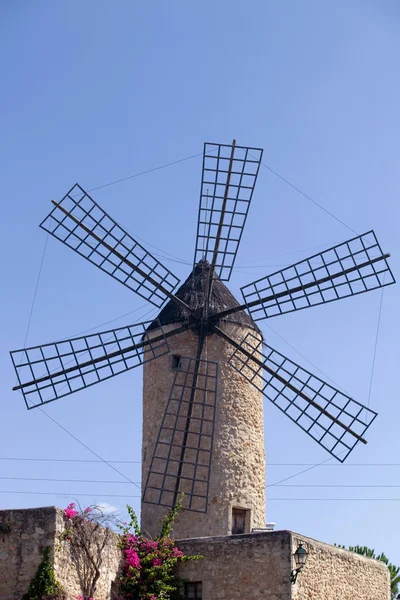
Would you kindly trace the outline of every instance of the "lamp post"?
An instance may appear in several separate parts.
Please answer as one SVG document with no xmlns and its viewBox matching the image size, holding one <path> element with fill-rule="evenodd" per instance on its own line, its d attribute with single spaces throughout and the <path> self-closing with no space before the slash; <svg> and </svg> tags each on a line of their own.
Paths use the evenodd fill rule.
<svg viewBox="0 0 400 600">
<path fill-rule="evenodd" d="M 296 567 L 291 573 L 291 584 L 295 584 L 299 573 L 304 567 L 308 558 L 308 554 L 307 550 L 303 547 L 303 543 L 300 543 L 297 549 L 294 554 L 294 558 Z"/>
</svg>

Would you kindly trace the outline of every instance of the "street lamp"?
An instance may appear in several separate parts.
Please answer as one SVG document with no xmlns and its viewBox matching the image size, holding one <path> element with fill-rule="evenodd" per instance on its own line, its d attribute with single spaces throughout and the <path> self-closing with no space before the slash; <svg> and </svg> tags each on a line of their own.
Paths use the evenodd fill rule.
<svg viewBox="0 0 400 600">
<path fill-rule="evenodd" d="M 291 575 L 291 584 L 295 584 L 299 573 L 304 567 L 308 558 L 308 554 L 307 550 L 303 547 L 303 543 L 300 543 L 298 547 L 293 556 L 295 561 L 296 569 L 292 570 Z"/>
</svg>

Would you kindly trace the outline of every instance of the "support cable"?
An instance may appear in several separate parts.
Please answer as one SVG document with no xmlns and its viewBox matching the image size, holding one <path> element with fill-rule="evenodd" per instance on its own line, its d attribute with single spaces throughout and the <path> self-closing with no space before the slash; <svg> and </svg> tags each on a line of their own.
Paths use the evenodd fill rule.
<svg viewBox="0 0 400 600">
<path fill-rule="evenodd" d="M 360 235 L 356 231 L 335 215 L 299 188 L 293 184 L 287 179 L 263 162 L 261 160 L 261 164 L 268 170 L 281 180 L 304 197 L 310 201 L 326 213 L 342 225 L 357 235 Z"/>
<path fill-rule="evenodd" d="M 383 298 L 384 287 L 382 287 L 379 308 L 377 325 L 376 332 L 374 348 L 372 365 L 370 381 L 368 398 L 367 407 L 369 408 L 373 382 L 375 367 L 376 358 L 378 342 L 382 310 Z M 385 272 L 384 274 L 383 281 L 383 286 L 385 282 Z"/>
<path fill-rule="evenodd" d="M 49 233 L 47 233 L 45 241 L 39 269 L 35 287 L 32 302 L 28 320 L 24 343 L 24 347 L 26 347 L 27 340 L 30 328 L 33 313 L 40 280 L 46 252 L 49 237 Z"/>
</svg>

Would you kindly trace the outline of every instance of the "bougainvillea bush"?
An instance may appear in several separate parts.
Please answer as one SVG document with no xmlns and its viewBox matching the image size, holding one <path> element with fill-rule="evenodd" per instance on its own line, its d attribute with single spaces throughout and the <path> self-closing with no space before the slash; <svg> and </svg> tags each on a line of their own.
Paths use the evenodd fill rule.
<svg viewBox="0 0 400 600">
<path fill-rule="evenodd" d="M 136 514 L 130 506 L 127 507 L 130 518 L 129 522 L 121 524 L 116 517 L 104 516 L 96 506 L 83 509 L 72 502 L 64 511 L 65 528 L 61 538 L 63 544 L 69 544 L 71 558 L 80 576 L 84 595 L 78 596 L 76 600 L 96 600 L 95 594 L 103 557 L 111 530 L 120 529 L 119 544 L 122 554 L 122 565 L 114 591 L 114 598 L 120 600 L 179 600 L 184 598 L 183 582 L 176 576 L 176 567 L 181 562 L 200 559 L 200 556 L 186 556 L 175 544 L 171 536 L 173 522 L 182 507 L 181 500 L 174 509 L 165 517 L 159 537 L 151 539 L 141 533 Z"/>
<path fill-rule="evenodd" d="M 176 567 L 178 563 L 201 558 L 200 556 L 187 556 L 176 547 L 171 535 L 172 525 L 175 517 L 181 509 L 181 502 L 165 519 L 159 536 L 154 539 L 150 539 L 141 534 L 136 514 L 131 507 L 127 506 L 130 517 L 130 522 L 121 527 L 122 535 L 120 546 L 123 552 L 123 566 L 119 581 L 119 597 L 128 600 L 176 600 L 184 598 L 183 589 L 183 582 L 176 576 Z"/>
</svg>

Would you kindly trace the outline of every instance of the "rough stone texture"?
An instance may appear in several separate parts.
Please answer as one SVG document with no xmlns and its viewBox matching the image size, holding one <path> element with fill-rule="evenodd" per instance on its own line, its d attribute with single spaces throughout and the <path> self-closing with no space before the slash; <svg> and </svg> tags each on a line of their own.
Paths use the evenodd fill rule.
<svg viewBox="0 0 400 600">
<path fill-rule="evenodd" d="M 292 533 L 292 554 L 302 541 L 309 554 L 306 566 L 299 575 L 296 584 L 293 588 L 292 600 L 355 600 L 359 598 L 363 600 L 390 600 L 390 579 L 388 570 L 384 563 L 308 538 Z"/>
<path fill-rule="evenodd" d="M 218 362 L 219 367 L 216 418 L 207 513 L 182 512 L 175 521 L 174 536 L 178 538 L 224 535 L 230 534 L 232 507 L 251 509 L 248 529 L 265 527 L 265 461 L 262 394 L 240 374 L 226 363 L 234 349 L 222 339 L 214 334 L 206 338 L 202 359 Z M 174 378 L 175 372 L 171 366 L 171 356 L 167 355 L 144 365 L 143 413 L 142 481 L 145 486 L 155 444 Z M 141 528 L 155 537 L 159 532 L 160 524 L 168 508 L 142 502 L 141 515 Z M 196 357 L 198 338 L 193 332 L 189 331 L 168 339 L 172 354 L 191 357 Z M 239 343 L 253 329 L 224 322 L 220 327 Z M 166 331 L 176 328 L 175 324 L 165 327 Z M 155 330 L 152 335 L 160 333 Z"/>
<path fill-rule="evenodd" d="M 258 599 L 285 600 L 390 600 L 389 571 L 383 563 L 310 539 L 288 531 L 276 531 L 224 537 L 204 538 L 177 541 L 178 546 L 187 554 L 199 554 L 205 557 L 200 561 L 184 563 L 179 567 L 179 575 L 189 581 L 203 581 L 203 600 L 254 600 Z M 301 541 L 309 553 L 307 564 L 298 576 L 296 584 L 292 585 L 290 581 L 291 570 L 295 568 L 293 554 Z"/>
<path fill-rule="evenodd" d="M 102 552 L 98 553 L 98 546 L 103 543 L 104 530 L 100 530 L 100 532 L 95 534 L 93 538 L 90 551 L 100 571 L 100 576 L 96 585 L 95 600 L 110 600 L 112 585 L 116 578 L 119 567 L 121 563 L 121 551 L 118 546 L 119 537 L 117 533 L 110 531 L 107 532 L 107 541 Z M 61 543 L 61 548 L 54 553 L 54 568 L 57 579 L 62 585 L 67 594 L 68 600 L 75 600 L 77 596 L 83 593 L 82 578 L 85 577 L 84 573 L 87 566 L 84 561 L 80 561 L 78 566 L 71 560 L 70 543 Z M 57 509 L 56 518 L 56 530 L 57 540 L 59 540 L 65 526 L 62 509 Z"/>
<path fill-rule="evenodd" d="M 73 600 L 83 592 L 79 580 L 79 575 L 72 562 L 68 543 L 59 548 L 60 535 L 64 529 L 63 510 L 54 507 L 0 511 L 0 525 L 10 525 L 10 533 L 0 533 L 0 600 L 21 600 L 22 596 L 28 591 L 29 585 L 43 559 L 43 551 L 46 546 L 53 548 L 52 559 L 57 580 L 63 585 L 68 600 Z M 101 575 L 98 582 L 95 596 L 96 600 L 110 600 L 111 582 L 115 579 L 121 558 L 121 553 L 117 546 L 118 536 L 113 533 L 102 554 L 102 558 L 100 567 Z"/>
<path fill-rule="evenodd" d="M 30 583 L 43 559 L 43 551 L 46 546 L 54 547 L 56 536 L 56 507 L 51 507 L 44 508 L 13 510 L 0 510 L 0 527 L 9 526 L 10 533 L 0 533 L 0 600 L 20 600 L 23 594 L 27 592 Z"/>
<path fill-rule="evenodd" d="M 179 568 L 179 576 L 189 581 L 202 581 L 203 600 L 291 600 L 290 570 L 291 552 L 291 537 L 289 532 L 280 532 L 273 532 L 236 535 L 227 537 L 202 538 L 178 541 L 177 544 L 185 553 L 193 555 L 201 555 L 205 558 L 198 561 L 183 563 Z"/>
</svg>

